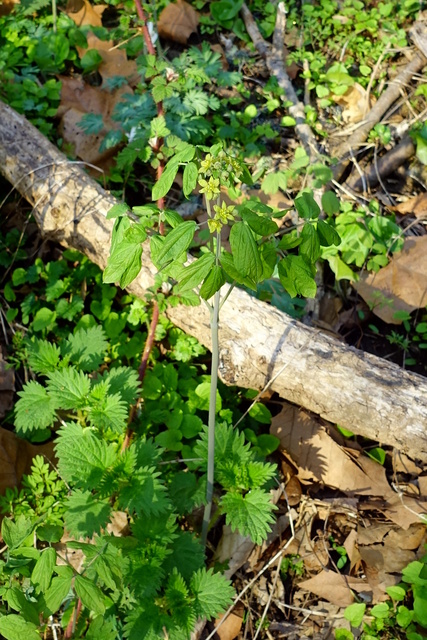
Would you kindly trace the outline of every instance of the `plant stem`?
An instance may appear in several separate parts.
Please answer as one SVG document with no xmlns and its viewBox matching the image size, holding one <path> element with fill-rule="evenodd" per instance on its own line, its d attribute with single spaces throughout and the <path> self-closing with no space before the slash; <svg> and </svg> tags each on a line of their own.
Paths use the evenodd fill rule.
<svg viewBox="0 0 427 640">
<path fill-rule="evenodd" d="M 219 313 L 221 300 L 219 290 L 214 295 L 214 302 L 210 316 L 212 354 L 209 410 L 208 425 L 208 450 L 207 473 L 206 505 L 204 512 L 202 531 L 202 543 L 206 547 L 207 535 L 211 516 L 214 485 L 215 453 L 215 432 L 216 410 L 216 404 L 218 380 L 219 354 Z M 219 264 L 221 241 L 220 233 L 217 233 L 216 252 L 216 265 Z"/>
</svg>

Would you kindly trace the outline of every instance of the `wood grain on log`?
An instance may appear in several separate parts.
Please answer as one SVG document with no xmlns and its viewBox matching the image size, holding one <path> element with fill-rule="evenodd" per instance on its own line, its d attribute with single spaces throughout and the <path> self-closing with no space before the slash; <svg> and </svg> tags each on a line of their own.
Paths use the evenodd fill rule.
<svg viewBox="0 0 427 640">
<path fill-rule="evenodd" d="M 220 365 L 222 378 L 229 384 L 261 389 L 274 377 L 272 388 L 284 398 L 356 433 L 398 448 L 413 457 L 427 461 L 427 379 L 405 371 L 389 362 L 347 346 L 336 340 L 294 320 L 285 314 L 239 290 L 234 290 L 221 312 L 220 349 Z M 101 268 L 105 267 L 109 251 L 112 222 L 105 219 L 106 213 L 116 200 L 91 179 L 80 166 L 70 162 L 22 116 L 0 102 L 0 171 L 34 207 L 34 214 L 43 235 L 83 252 Z M 209 319 L 205 305 L 195 308 L 179 307 L 170 309 L 167 314 L 174 323 L 209 347 Z M 147 250 L 143 253 L 142 274 L 128 290 L 139 296 L 153 283 L 154 269 Z"/>
</svg>

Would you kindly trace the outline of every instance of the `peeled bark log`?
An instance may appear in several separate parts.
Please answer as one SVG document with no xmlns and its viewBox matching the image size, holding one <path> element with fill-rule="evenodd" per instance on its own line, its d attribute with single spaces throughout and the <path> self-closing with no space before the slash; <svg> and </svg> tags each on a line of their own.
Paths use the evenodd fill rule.
<svg viewBox="0 0 427 640">
<path fill-rule="evenodd" d="M 398 366 L 348 346 L 292 319 L 283 313 L 239 290 L 234 290 L 221 311 L 220 348 L 220 373 L 225 382 L 245 387 L 261 389 L 274 378 L 271 388 L 284 398 L 356 433 L 395 447 L 413 457 L 427 461 L 427 380 L 421 376 L 401 370 Z M 0 171 L 34 207 L 34 214 L 43 235 L 83 252 L 101 268 L 105 267 L 109 251 L 112 223 L 104 217 L 116 200 L 89 177 L 79 165 L 70 162 L 29 123 L 9 107 L 0 102 Z M 168 309 L 168 316 L 176 325 L 197 338 L 206 346 L 210 346 L 209 319 L 205 304 L 195 308 L 180 307 Z M 147 246 L 143 256 L 141 275 L 128 289 L 140 297 L 152 283 L 155 269 L 151 263 Z"/>
</svg>

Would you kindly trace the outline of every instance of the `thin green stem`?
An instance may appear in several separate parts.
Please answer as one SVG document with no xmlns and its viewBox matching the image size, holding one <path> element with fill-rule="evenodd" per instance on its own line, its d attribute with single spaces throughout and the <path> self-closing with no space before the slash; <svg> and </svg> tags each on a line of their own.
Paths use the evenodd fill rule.
<svg viewBox="0 0 427 640">
<path fill-rule="evenodd" d="M 208 449 L 206 503 L 203 520 L 202 533 L 202 539 L 203 545 L 206 545 L 208 529 L 211 516 L 214 486 L 215 452 L 215 431 L 216 409 L 216 403 L 218 380 L 219 352 L 219 341 L 218 336 L 219 320 L 220 298 L 220 290 L 214 294 L 214 303 L 210 315 L 212 354 L 209 410 L 208 425 Z M 216 265 L 219 265 L 219 261 L 221 245 L 220 233 L 217 233 L 216 252 Z"/>
</svg>

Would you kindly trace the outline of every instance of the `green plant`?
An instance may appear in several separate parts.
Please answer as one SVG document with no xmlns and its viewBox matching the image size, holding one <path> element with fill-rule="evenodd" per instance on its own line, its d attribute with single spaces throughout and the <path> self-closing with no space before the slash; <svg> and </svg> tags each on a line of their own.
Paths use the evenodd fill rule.
<svg viewBox="0 0 427 640">
<path fill-rule="evenodd" d="M 390 600 L 368 608 L 365 603 L 354 603 L 345 609 L 345 618 L 350 622 L 351 626 L 362 640 L 371 640 L 375 638 L 404 637 L 408 640 L 421 640 L 425 635 L 425 629 L 427 629 L 427 555 L 419 560 L 410 563 L 402 572 L 402 582 L 395 586 L 388 587 L 386 590 Z M 334 636 L 338 640 L 349 640 L 354 637 L 353 633 L 343 629 L 337 629 Z"/>
</svg>

